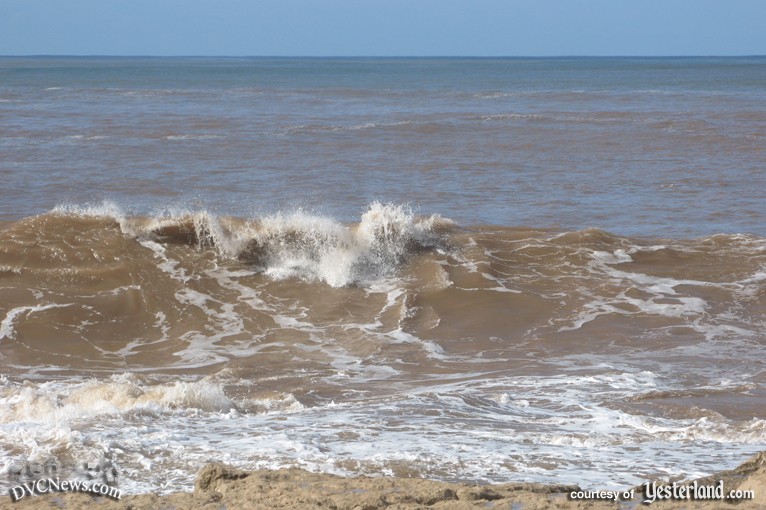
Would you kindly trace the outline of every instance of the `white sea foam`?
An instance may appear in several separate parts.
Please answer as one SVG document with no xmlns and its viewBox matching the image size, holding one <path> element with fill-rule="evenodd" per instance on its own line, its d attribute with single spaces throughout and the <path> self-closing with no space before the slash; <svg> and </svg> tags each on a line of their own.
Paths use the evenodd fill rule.
<svg viewBox="0 0 766 510">
<path fill-rule="evenodd" d="M 65 420 L 79 419 L 105 414 L 123 413 L 139 409 L 151 411 L 166 411 L 179 408 L 221 412 L 227 412 L 235 407 L 234 403 L 225 395 L 221 386 L 205 379 L 194 382 L 179 381 L 167 384 L 149 385 L 129 374 L 115 375 L 106 381 L 90 380 L 72 384 L 53 382 L 36 385 L 7 385 L 2 388 L 0 423 L 28 422 L 35 423 L 55 423 Z"/>
<path fill-rule="evenodd" d="M 163 137 L 167 140 L 201 140 L 216 139 L 223 138 L 219 135 L 207 134 L 186 134 L 184 135 L 170 135 Z"/>
<path fill-rule="evenodd" d="M 44 305 L 24 306 L 14 308 L 8 311 L 5 318 L 0 323 L 0 340 L 4 338 L 13 339 L 16 335 L 13 325 L 14 321 L 19 317 L 55 308 L 73 306 L 70 304 L 48 304 Z"/>
<path fill-rule="evenodd" d="M 258 226 L 248 233 L 252 249 L 257 250 L 265 274 L 275 279 L 298 278 L 323 281 L 329 285 L 337 287 L 356 282 L 372 282 L 393 272 L 412 250 L 436 246 L 440 238 L 433 227 L 450 223 L 437 215 L 421 220 L 416 218 L 406 207 L 387 204 L 373 203 L 364 214 L 356 228 L 351 228 L 329 218 L 307 214 L 301 211 L 286 215 L 279 214 L 262 218 Z"/>
<path fill-rule="evenodd" d="M 190 488 L 197 469 L 211 458 L 247 469 L 295 466 L 333 474 L 390 474 L 407 465 L 429 476 L 500 482 L 517 480 L 577 483 L 585 487 L 632 486 L 661 471 L 676 474 L 686 469 L 702 475 L 738 462 L 756 445 L 766 444 L 766 428 L 763 419 L 734 423 L 722 418 L 677 419 L 633 414 L 612 404 L 642 393 L 672 390 L 678 382 L 649 371 L 623 371 L 602 366 L 603 373 L 497 377 L 487 378 L 477 374 L 434 375 L 431 385 L 425 379 L 416 388 L 389 396 L 308 407 L 290 394 L 233 402 L 215 377 L 186 382 L 147 383 L 127 373 L 104 381 L 62 382 L 18 384 L 2 380 L 0 398 L 0 444 L 12 441 L 28 455 L 55 447 L 76 452 L 95 447 L 115 453 L 125 476 L 126 489 L 166 492 Z M 355 366 L 351 357 L 336 364 L 351 373 L 334 377 L 343 385 L 390 377 L 396 373 L 383 366 Z M 721 453 L 713 467 L 700 452 L 716 447 Z M 720 381 L 709 390 L 737 390 L 736 381 Z M 152 414 L 151 424 L 141 417 Z M 647 467 L 646 458 L 656 459 Z"/>
</svg>

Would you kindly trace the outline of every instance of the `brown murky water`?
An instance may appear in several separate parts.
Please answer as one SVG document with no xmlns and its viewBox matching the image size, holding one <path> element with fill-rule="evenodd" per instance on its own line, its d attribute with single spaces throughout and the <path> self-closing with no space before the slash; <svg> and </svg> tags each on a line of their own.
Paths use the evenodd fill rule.
<svg viewBox="0 0 766 510">
<path fill-rule="evenodd" d="M 744 455 L 766 446 L 765 376 L 766 260 L 763 202 L 766 65 L 762 59 L 471 61 L 401 61 L 0 59 L 0 169 L 7 185 L 0 209 L 0 402 L 0 448 L 7 462 L 53 457 L 74 462 L 91 455 L 107 456 L 120 465 L 122 486 L 129 491 L 170 491 L 188 487 L 201 464 L 214 459 L 245 467 L 294 466 L 336 473 L 417 474 L 442 479 L 564 481 L 587 487 L 623 487 L 656 476 L 705 474 L 738 464 Z"/>
</svg>

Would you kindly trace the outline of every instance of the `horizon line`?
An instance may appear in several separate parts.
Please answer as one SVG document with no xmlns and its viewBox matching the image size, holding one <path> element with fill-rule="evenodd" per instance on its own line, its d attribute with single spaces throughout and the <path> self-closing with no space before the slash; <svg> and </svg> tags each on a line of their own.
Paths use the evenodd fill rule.
<svg viewBox="0 0 766 510">
<path fill-rule="evenodd" d="M 201 58 L 228 58 L 232 59 L 241 58 L 254 58 L 275 59 L 279 58 L 314 59 L 395 59 L 399 58 L 404 59 L 573 59 L 582 58 L 586 59 L 633 58 L 757 58 L 766 57 L 766 54 L 718 54 L 638 55 L 492 55 L 221 55 L 181 54 L 154 55 L 149 54 L 14 54 L 0 55 L 0 58 Z"/>
</svg>

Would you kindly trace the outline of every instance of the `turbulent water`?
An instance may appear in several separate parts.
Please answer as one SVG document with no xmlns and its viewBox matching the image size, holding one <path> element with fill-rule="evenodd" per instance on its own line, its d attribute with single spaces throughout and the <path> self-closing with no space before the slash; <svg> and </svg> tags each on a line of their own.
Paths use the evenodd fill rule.
<svg viewBox="0 0 766 510">
<path fill-rule="evenodd" d="M 128 492 L 188 490 L 199 467 L 212 459 L 247 468 L 293 466 L 340 474 L 415 475 L 447 480 L 572 482 L 588 488 L 624 487 L 653 477 L 696 476 L 735 466 L 748 454 L 766 448 L 766 214 L 765 210 L 766 59 L 386 60 L 0 59 L 0 170 L 5 184 L 0 206 L 0 446 L 5 463 L 54 457 L 73 462 L 103 454 L 120 466 L 120 486 Z"/>
</svg>

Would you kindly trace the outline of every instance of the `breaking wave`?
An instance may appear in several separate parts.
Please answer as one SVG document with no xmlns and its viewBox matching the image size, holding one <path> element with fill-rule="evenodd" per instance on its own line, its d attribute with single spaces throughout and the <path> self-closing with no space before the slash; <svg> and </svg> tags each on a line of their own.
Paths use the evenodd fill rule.
<svg viewBox="0 0 766 510">
<path fill-rule="evenodd" d="M 251 220 L 217 216 L 207 211 L 179 211 L 147 218 L 126 216 L 119 207 L 108 203 L 97 206 L 80 206 L 66 205 L 57 207 L 52 214 L 67 217 L 107 218 L 116 221 L 122 232 L 144 241 L 193 245 L 201 249 L 212 249 L 220 256 L 249 263 L 274 279 L 298 278 L 309 281 L 322 281 L 335 287 L 362 282 L 370 282 L 389 275 L 410 255 L 420 251 L 434 249 L 444 245 L 445 235 L 455 224 L 437 214 L 422 218 L 417 218 L 406 205 L 371 203 L 357 225 L 346 225 L 331 218 L 309 214 L 300 210 L 286 214 L 282 213 Z"/>
</svg>

